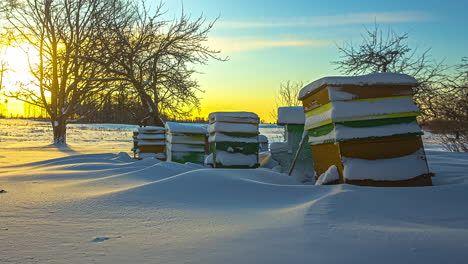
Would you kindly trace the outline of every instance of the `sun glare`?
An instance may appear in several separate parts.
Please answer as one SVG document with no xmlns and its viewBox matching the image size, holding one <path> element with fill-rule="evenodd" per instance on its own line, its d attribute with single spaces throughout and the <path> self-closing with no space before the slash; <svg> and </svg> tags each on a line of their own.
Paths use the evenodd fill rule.
<svg viewBox="0 0 468 264">
<path fill-rule="evenodd" d="M 0 99 L 4 108 L 8 108 L 1 111 L 3 112 L 1 113 L 15 116 L 16 115 L 20 116 L 24 114 L 24 106 L 22 102 L 8 97 L 4 97 L 3 95 L 13 93 L 19 90 L 22 85 L 28 85 L 33 78 L 31 74 L 29 65 L 32 65 L 38 62 L 38 57 L 32 46 L 26 43 L 16 45 L 4 46 L 0 51 L 0 60 L 6 70 L 3 75 L 2 86 L 2 90 L 0 93 Z M 33 86 L 29 88 L 35 89 Z"/>
<path fill-rule="evenodd" d="M 4 86 L 5 92 L 13 92 L 18 90 L 21 83 L 25 84 L 29 82 L 32 78 L 29 67 L 30 64 L 35 64 L 38 60 L 38 56 L 33 53 L 35 53 L 29 44 L 21 44 L 16 46 L 10 46 L 6 47 L 2 53 L 1 59 L 6 65 L 6 69 L 8 69 L 4 74 Z"/>
</svg>

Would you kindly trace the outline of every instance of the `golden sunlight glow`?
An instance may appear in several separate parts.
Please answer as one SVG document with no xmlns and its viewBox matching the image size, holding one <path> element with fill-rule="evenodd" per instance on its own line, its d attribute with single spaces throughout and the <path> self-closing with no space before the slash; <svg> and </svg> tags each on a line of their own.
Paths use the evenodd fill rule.
<svg viewBox="0 0 468 264">
<path fill-rule="evenodd" d="M 22 44 L 13 46 L 13 45 L 4 47 L 0 52 L 0 59 L 2 63 L 5 63 L 5 69 L 7 69 L 4 73 L 2 94 L 9 94 L 18 91 L 21 85 L 27 85 L 31 82 L 32 78 L 30 71 L 29 65 L 33 65 L 38 62 L 38 56 L 34 49 L 28 43 L 22 43 Z M 24 108 L 23 103 L 12 98 L 8 98 L 0 97 L 3 103 L 5 99 L 9 102 L 6 104 L 8 115 L 18 116 L 24 115 Z"/>
<path fill-rule="evenodd" d="M 34 53 L 36 53 L 29 44 L 22 44 L 18 46 L 10 46 L 6 47 L 2 53 L 2 59 L 6 64 L 7 70 L 4 75 L 4 87 L 7 92 L 13 92 L 19 90 L 19 84 L 22 83 L 27 84 L 32 78 L 29 69 L 29 64 L 34 64 L 38 62 L 38 56 Z"/>
</svg>

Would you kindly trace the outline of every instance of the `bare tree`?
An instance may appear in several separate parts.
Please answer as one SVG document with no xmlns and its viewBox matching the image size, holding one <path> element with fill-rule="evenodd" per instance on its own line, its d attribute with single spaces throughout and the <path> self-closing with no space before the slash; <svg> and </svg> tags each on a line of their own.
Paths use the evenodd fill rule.
<svg viewBox="0 0 468 264">
<path fill-rule="evenodd" d="M 300 100 L 298 100 L 298 96 L 300 91 L 303 87 L 303 82 L 299 81 L 300 82 L 293 82 L 288 80 L 287 82 L 281 83 L 277 92 L 274 99 L 275 103 L 273 108 L 270 113 L 270 115 L 273 120 L 277 120 L 278 116 L 278 108 L 288 106 L 301 106 L 302 104 Z"/>
<path fill-rule="evenodd" d="M 17 42 L 26 42 L 34 51 L 29 54 L 38 54 L 38 59 L 30 58 L 30 68 L 34 79 L 33 83 L 25 84 L 19 92 L 10 95 L 18 99 L 46 109 L 52 123 L 54 136 L 54 144 L 66 144 L 66 128 L 67 120 L 79 112 L 80 104 L 90 98 L 99 98 L 94 96 L 109 87 L 105 82 L 103 68 L 97 64 L 80 58 L 80 56 L 86 56 L 95 57 L 100 55 L 99 46 L 101 26 L 110 15 L 108 6 L 111 1 L 97 0 L 26 0 L 20 5 L 11 6 L 8 16 L 8 21 L 16 34 Z"/>
<path fill-rule="evenodd" d="M 435 117 L 432 101 L 434 94 L 439 86 L 441 80 L 447 77 L 445 73 L 447 67 L 441 62 L 437 62 L 431 59 L 429 55 L 430 48 L 421 52 L 416 48 L 411 48 L 407 42 L 409 35 L 408 33 L 399 34 L 390 29 L 383 32 L 376 23 L 373 28 L 366 28 L 362 38 L 362 42 L 356 45 L 351 42 L 346 42 L 338 46 L 340 56 L 340 60 L 331 62 L 339 66 L 336 69 L 346 75 L 355 74 L 365 74 L 377 72 L 390 72 L 407 74 L 415 77 L 420 84 L 414 91 L 414 98 L 425 118 L 431 118 Z"/>
<path fill-rule="evenodd" d="M 9 67 L 8 62 L 5 58 L 6 56 L 7 50 L 10 45 L 12 40 L 11 37 L 11 33 L 7 29 L 7 28 L 2 26 L 0 29 L 0 93 L 3 89 L 5 84 L 4 79 L 6 73 L 11 70 Z M 4 24 L 6 17 L 8 6 L 16 6 L 16 0 L 8 0 L 8 1 L 0 3 L 0 24 Z M 0 116 L 6 116 L 7 110 L 7 106 L 8 100 L 6 99 L 2 102 L 0 102 Z"/>
<path fill-rule="evenodd" d="M 376 25 L 371 29 L 366 28 L 361 43 L 357 45 L 347 42 L 338 47 L 341 56 L 341 60 L 333 62 L 338 65 L 337 69 L 346 74 L 364 74 L 376 72 L 391 72 L 408 74 L 415 77 L 420 84 L 414 91 L 414 99 L 421 110 L 422 116 L 421 121 L 426 122 L 436 120 L 435 126 L 441 126 L 445 128 L 440 131 L 443 144 L 451 151 L 467 151 L 468 142 L 468 73 L 467 58 L 462 59 L 462 64 L 456 67 L 455 72 L 451 74 L 447 73 L 449 68 L 440 62 L 436 62 L 430 59 L 429 54 L 430 48 L 419 53 L 417 48 L 413 49 L 407 44 L 408 33 L 398 34 L 389 29 L 385 33 Z"/>
<path fill-rule="evenodd" d="M 121 2 L 120 5 L 115 5 L 114 17 L 108 25 L 109 31 L 107 31 L 106 60 L 97 61 L 105 65 L 114 78 L 128 82 L 137 93 L 148 111 L 144 124 L 162 125 L 161 117 L 177 118 L 186 117 L 195 109 L 199 109 L 199 99 L 197 93 L 201 91 L 197 82 L 193 77 L 195 70 L 191 67 L 195 64 L 206 64 L 209 59 L 226 60 L 217 56 L 219 51 L 213 50 L 206 46 L 207 36 L 212 27 L 214 22 L 207 23 L 203 16 L 193 19 L 183 11 L 179 18 L 172 20 L 163 20 L 163 4 L 156 7 L 155 11 L 150 12 L 143 3 L 138 5 Z"/>
<path fill-rule="evenodd" d="M 446 121 L 444 122 L 445 128 L 440 132 L 442 141 L 447 150 L 459 152 L 468 152 L 468 62 L 468 58 L 464 57 L 461 64 L 457 65 L 455 73 L 445 79 L 441 84 L 442 89 L 438 89 L 438 93 L 433 98 L 433 108 L 437 119 Z"/>
</svg>

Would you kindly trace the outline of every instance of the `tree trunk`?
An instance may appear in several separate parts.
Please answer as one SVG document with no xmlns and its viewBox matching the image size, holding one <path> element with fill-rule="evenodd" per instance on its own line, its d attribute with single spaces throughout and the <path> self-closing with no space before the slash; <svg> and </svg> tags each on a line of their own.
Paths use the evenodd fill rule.
<svg viewBox="0 0 468 264">
<path fill-rule="evenodd" d="M 66 118 L 54 118 L 56 119 L 51 119 L 53 129 L 54 141 L 53 145 L 66 145 Z"/>
<path fill-rule="evenodd" d="M 159 113 L 155 112 L 149 112 L 146 118 L 142 121 L 143 126 L 157 126 L 164 127 L 164 124 L 159 115 Z"/>
</svg>

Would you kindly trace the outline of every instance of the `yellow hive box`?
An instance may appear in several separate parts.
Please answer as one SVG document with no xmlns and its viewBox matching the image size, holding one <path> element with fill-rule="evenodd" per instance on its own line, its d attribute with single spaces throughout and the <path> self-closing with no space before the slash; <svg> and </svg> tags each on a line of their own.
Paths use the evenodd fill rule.
<svg viewBox="0 0 468 264">
<path fill-rule="evenodd" d="M 314 166 L 317 179 L 333 165 L 337 167 L 339 175 L 338 183 L 347 183 L 359 185 L 380 186 L 426 186 L 432 184 L 420 136 L 421 132 L 415 121 L 419 111 L 412 99 L 412 89 L 419 84 L 413 77 L 407 75 L 390 73 L 377 73 L 368 75 L 349 77 L 326 77 L 313 82 L 302 89 L 299 98 L 303 103 L 306 118 L 305 129 L 309 131 L 309 138 L 313 155 Z"/>
</svg>

